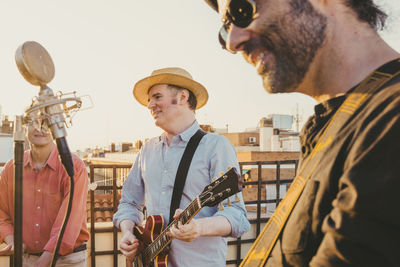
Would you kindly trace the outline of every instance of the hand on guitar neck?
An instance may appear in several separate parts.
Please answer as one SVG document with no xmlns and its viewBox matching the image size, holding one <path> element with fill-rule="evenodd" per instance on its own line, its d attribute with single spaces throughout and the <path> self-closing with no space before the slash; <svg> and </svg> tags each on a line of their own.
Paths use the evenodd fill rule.
<svg viewBox="0 0 400 267">
<path fill-rule="evenodd" d="M 169 237 L 178 239 L 187 242 L 191 242 L 201 236 L 214 236 L 218 235 L 225 236 L 229 235 L 231 232 L 231 226 L 229 222 L 226 218 L 222 216 L 201 218 L 202 219 L 192 219 L 189 223 L 185 224 L 178 220 L 180 214 L 184 211 L 181 209 L 177 209 L 175 212 L 174 219 L 178 221 L 178 223 L 173 225 L 170 230 L 167 234 Z"/>
<path fill-rule="evenodd" d="M 174 215 L 174 219 L 178 222 L 171 227 L 169 232 L 167 232 L 167 236 L 168 236 L 174 239 L 175 238 L 184 241 L 189 242 L 193 241 L 198 238 L 201 234 L 201 223 L 198 223 L 198 220 L 194 219 L 193 219 L 187 224 L 182 224 L 181 220 L 180 222 L 179 220 L 179 215 L 184 211 L 181 209 L 177 209 Z"/>
</svg>

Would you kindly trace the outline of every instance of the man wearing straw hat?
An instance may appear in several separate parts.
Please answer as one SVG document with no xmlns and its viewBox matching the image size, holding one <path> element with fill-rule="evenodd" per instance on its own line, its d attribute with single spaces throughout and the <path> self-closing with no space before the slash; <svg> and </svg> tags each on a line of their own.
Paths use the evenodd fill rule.
<svg viewBox="0 0 400 267">
<path fill-rule="evenodd" d="M 123 254 L 132 259 L 137 255 L 139 243 L 133 234 L 133 226 L 141 224 L 143 217 L 142 211 L 145 203 L 148 215 L 162 215 L 165 222 L 170 221 L 170 205 L 175 179 L 180 161 L 188 142 L 201 129 L 195 117 L 195 110 L 204 106 L 208 99 L 208 93 L 204 86 L 192 79 L 191 75 L 186 70 L 179 68 L 165 68 L 153 71 L 151 75 L 136 83 L 133 90 L 133 95 L 138 102 L 148 108 L 155 121 L 156 125 L 165 131 L 161 136 L 153 138 L 144 144 L 123 186 L 121 202 L 113 219 L 114 224 L 121 229 L 122 233 L 120 248 Z M 227 242 L 226 236 L 239 237 L 249 229 L 249 225 L 243 201 L 239 193 L 240 201 L 228 200 L 223 201 L 224 210 L 218 210 L 218 207 L 205 207 L 186 225 L 179 224 L 172 227 L 168 235 L 173 238 L 170 248 L 168 259 L 168 266 L 225 266 Z M 232 145 L 225 137 L 208 133 L 202 138 L 193 156 L 184 186 L 182 197 L 179 208 L 173 218 L 177 218 L 180 213 L 195 197 L 201 193 L 204 187 L 212 182 L 212 177 L 219 177 L 221 172 L 225 173 L 228 166 L 239 169 L 236 154 Z"/>
</svg>

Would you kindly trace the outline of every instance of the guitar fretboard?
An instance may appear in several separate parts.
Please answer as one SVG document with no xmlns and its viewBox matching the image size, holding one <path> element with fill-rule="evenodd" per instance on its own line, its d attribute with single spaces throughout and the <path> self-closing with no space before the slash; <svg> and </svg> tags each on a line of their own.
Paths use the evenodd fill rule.
<svg viewBox="0 0 400 267">
<path fill-rule="evenodd" d="M 197 213 L 202 208 L 200 202 L 199 197 L 195 198 L 190 204 L 181 214 L 178 220 L 173 220 L 159 236 L 144 250 L 143 254 L 143 258 L 145 262 L 151 262 L 171 241 L 171 237 L 167 236 L 166 234 L 174 224 L 175 226 L 179 221 L 183 224 L 188 223 Z"/>
</svg>

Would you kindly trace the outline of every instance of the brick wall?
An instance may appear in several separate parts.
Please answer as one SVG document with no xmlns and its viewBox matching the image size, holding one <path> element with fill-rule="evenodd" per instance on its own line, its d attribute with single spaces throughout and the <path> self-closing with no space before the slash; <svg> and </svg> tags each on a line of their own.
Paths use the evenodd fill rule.
<svg viewBox="0 0 400 267">
<path fill-rule="evenodd" d="M 257 161 L 273 161 L 294 160 L 298 160 L 299 158 L 299 152 L 269 152 L 253 151 L 250 151 L 246 152 L 238 152 L 238 161 L 240 162 Z"/>
<path fill-rule="evenodd" d="M 259 133 L 257 132 L 241 132 L 239 133 L 223 133 L 219 134 L 222 135 L 229 139 L 234 146 L 259 146 Z M 250 143 L 249 141 L 249 137 L 254 137 L 256 138 L 256 142 L 254 143 Z"/>
</svg>

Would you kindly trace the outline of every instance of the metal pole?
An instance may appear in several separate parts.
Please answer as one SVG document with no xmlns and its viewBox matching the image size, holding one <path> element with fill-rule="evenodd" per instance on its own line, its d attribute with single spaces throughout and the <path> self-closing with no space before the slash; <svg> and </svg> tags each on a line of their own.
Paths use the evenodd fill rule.
<svg viewBox="0 0 400 267">
<path fill-rule="evenodd" d="M 13 187 L 14 191 L 14 256 L 13 254 L 14 267 L 22 267 L 23 241 L 22 235 L 23 203 L 23 169 L 24 147 L 24 132 L 22 128 L 22 116 L 16 116 L 14 128 L 14 183 Z"/>
</svg>

